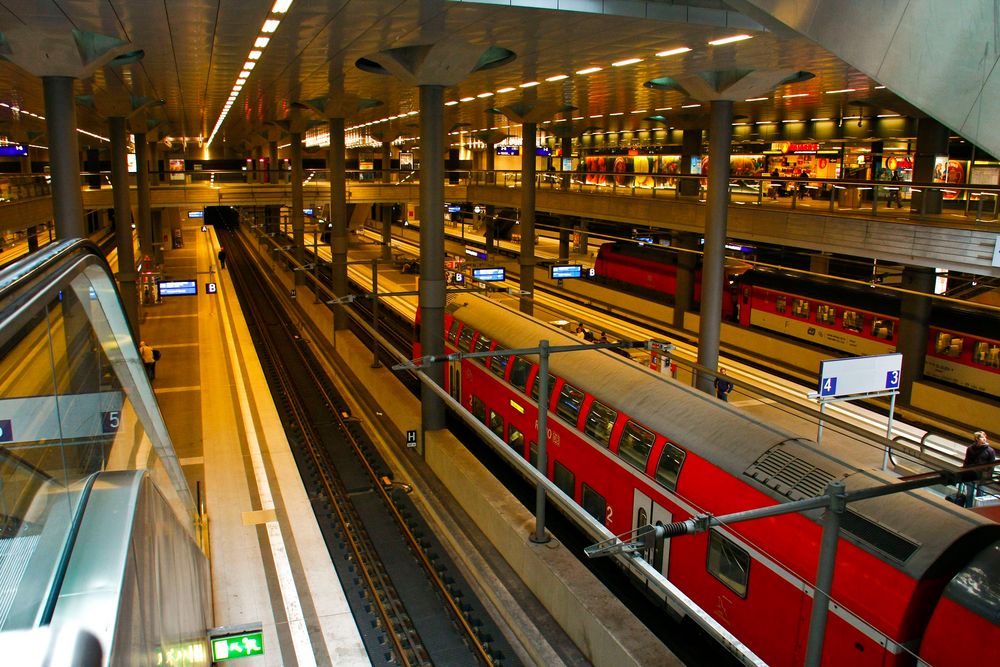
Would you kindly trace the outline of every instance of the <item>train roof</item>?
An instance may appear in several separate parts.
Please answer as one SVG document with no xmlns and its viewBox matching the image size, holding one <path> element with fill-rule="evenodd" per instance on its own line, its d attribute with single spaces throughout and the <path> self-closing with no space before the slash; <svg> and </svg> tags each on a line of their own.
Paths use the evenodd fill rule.
<svg viewBox="0 0 1000 667">
<path fill-rule="evenodd" d="M 891 483 L 891 479 L 878 470 L 866 469 L 851 460 L 850 451 L 812 442 L 766 422 L 703 392 L 681 384 L 603 349 L 551 355 L 551 372 L 745 482 L 781 503 L 822 494 L 829 480 L 842 480 L 848 491 Z M 918 579 L 929 575 L 954 542 L 968 544 L 973 532 L 985 533 L 971 541 L 984 545 L 999 538 L 1000 526 L 924 492 L 908 492 L 851 504 L 842 525 L 849 538 Z M 469 294 L 455 299 L 447 311 L 507 348 L 536 348 L 544 338 L 551 346 L 580 344 L 579 338 L 485 298 Z M 818 520 L 819 511 L 810 514 Z"/>
</svg>

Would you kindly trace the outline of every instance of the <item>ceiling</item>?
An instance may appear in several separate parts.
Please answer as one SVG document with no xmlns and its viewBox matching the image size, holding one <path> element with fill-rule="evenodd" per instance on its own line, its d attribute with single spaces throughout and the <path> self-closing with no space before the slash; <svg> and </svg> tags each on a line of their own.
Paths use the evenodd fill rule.
<svg viewBox="0 0 1000 667">
<path fill-rule="evenodd" d="M 374 131 L 416 136 L 419 105 L 418 89 L 395 78 L 361 71 L 355 61 L 398 46 L 464 41 L 480 47 L 500 46 L 517 55 L 511 63 L 468 75 L 456 86 L 445 89 L 444 100 L 474 99 L 445 107 L 445 130 L 462 125 L 467 131 L 507 124 L 486 110 L 509 105 L 528 95 L 555 106 L 576 107 L 568 116 L 607 130 L 635 130 L 674 125 L 707 127 L 707 106 L 681 108 L 700 103 L 680 91 L 645 88 L 649 80 L 715 71 L 778 70 L 811 72 L 814 78 L 760 92 L 760 101 L 735 101 L 734 114 L 746 122 L 794 120 L 918 112 L 900 98 L 820 47 L 793 33 L 768 31 L 717 0 L 600 2 L 573 2 L 576 7 L 596 7 L 601 13 L 512 7 L 510 1 L 477 2 L 444 0 L 294 0 L 285 15 L 270 14 L 274 0 L 0 0 L 0 32 L 38 29 L 41 42 L 54 30 L 69 39 L 72 29 L 118 38 L 145 52 L 141 61 L 114 69 L 103 69 L 76 83 L 78 94 L 108 95 L 124 86 L 133 97 L 165 100 L 149 114 L 163 128 L 160 136 L 185 137 L 190 154 L 211 134 L 267 18 L 281 19 L 210 147 L 213 156 L 246 154 L 249 140 L 259 143 L 264 122 L 286 118 L 291 103 L 343 93 L 382 101 L 380 106 L 346 113 L 346 124 L 355 136 Z M 0 61 L 0 119 L 29 130 L 44 127 L 27 112 L 45 114 L 41 78 L 9 62 Z M 92 108 L 78 107 L 78 127 L 106 138 L 108 124 Z M 738 34 L 749 34 L 751 39 L 713 47 L 708 41 Z M 661 58 L 655 53 L 684 46 L 691 51 Z M 610 4 L 641 17 L 610 14 Z M 628 58 L 642 58 L 641 63 L 611 66 Z M 603 68 L 588 75 L 575 73 L 589 67 Z M 518 86 L 533 80 L 541 84 L 527 89 Z M 96 140 L 81 134 L 82 145 Z M 545 81 L 557 75 L 568 75 L 560 81 Z M 552 0 L 517 4 L 555 4 Z"/>
</svg>

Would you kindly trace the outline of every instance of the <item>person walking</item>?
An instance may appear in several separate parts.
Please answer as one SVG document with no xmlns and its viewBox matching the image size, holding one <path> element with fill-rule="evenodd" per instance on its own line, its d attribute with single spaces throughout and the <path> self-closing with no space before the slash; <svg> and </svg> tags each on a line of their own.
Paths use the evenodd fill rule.
<svg viewBox="0 0 1000 667">
<path fill-rule="evenodd" d="M 226 253 L 225 248 L 221 246 L 217 256 L 221 269 L 225 269 L 226 265 Z"/>
<path fill-rule="evenodd" d="M 151 381 L 155 379 L 156 351 L 144 341 L 141 341 L 139 347 L 139 353 L 149 380 Z"/>
<path fill-rule="evenodd" d="M 732 382 L 726 377 L 727 371 L 723 368 L 719 368 L 719 375 L 715 378 L 714 382 L 717 398 L 728 403 L 728 394 L 733 390 L 734 386 Z"/>
<path fill-rule="evenodd" d="M 966 450 L 963 467 L 977 466 L 995 463 L 996 455 L 988 440 L 987 434 L 983 431 L 978 431 L 973 434 L 975 440 Z M 964 506 L 970 508 L 974 506 L 974 500 L 977 494 L 980 480 L 989 480 L 992 476 L 993 467 L 980 471 L 979 478 L 965 483 L 965 493 Z"/>
</svg>

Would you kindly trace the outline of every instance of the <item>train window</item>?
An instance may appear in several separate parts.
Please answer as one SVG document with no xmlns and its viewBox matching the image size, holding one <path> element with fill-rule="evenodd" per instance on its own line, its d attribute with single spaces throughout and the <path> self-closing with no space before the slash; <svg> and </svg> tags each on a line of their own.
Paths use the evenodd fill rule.
<svg viewBox="0 0 1000 667">
<path fill-rule="evenodd" d="M 585 396 L 584 392 L 577 389 L 568 383 L 564 383 L 558 399 L 556 411 L 559 416 L 575 427 L 579 418 L 581 406 Z"/>
<path fill-rule="evenodd" d="M 511 425 L 508 429 L 508 437 L 507 441 L 509 445 L 521 455 L 523 455 L 523 449 L 524 437 L 523 433 L 513 426 Z"/>
<path fill-rule="evenodd" d="M 506 368 L 510 358 L 509 356 L 497 356 L 491 357 L 490 368 L 491 372 L 499 378 L 504 379 Z M 497 346 L 494 351 L 499 351 L 504 348 Z"/>
<path fill-rule="evenodd" d="M 457 346 L 461 351 L 468 352 L 472 351 L 472 343 L 474 336 L 474 329 L 469 326 L 465 326 L 461 331 L 458 337 Z"/>
<path fill-rule="evenodd" d="M 782 295 L 776 296 L 775 305 L 776 312 L 785 313 L 787 308 L 786 301 L 786 297 Z"/>
<path fill-rule="evenodd" d="M 486 410 L 485 405 L 481 399 L 475 396 L 472 396 L 471 403 L 471 411 L 474 417 L 478 419 L 482 423 L 486 424 Z"/>
<path fill-rule="evenodd" d="M 801 299 L 793 299 L 792 304 L 792 312 L 795 317 L 808 318 L 810 314 L 810 304 L 808 301 Z"/>
<path fill-rule="evenodd" d="M 818 304 L 816 311 L 816 321 L 819 323 L 834 325 L 836 321 L 836 308 L 830 306 L 825 304 Z"/>
<path fill-rule="evenodd" d="M 510 374 L 510 384 L 522 392 L 526 392 L 527 381 L 532 365 L 528 360 L 520 357 L 515 357 L 512 362 Z"/>
<path fill-rule="evenodd" d="M 575 475 L 567 468 L 556 460 L 553 465 L 553 483 L 568 496 L 574 499 L 575 483 Z"/>
<path fill-rule="evenodd" d="M 974 348 L 973 359 L 975 363 L 994 368 L 1000 368 L 1000 345 L 986 341 L 977 341 Z"/>
<path fill-rule="evenodd" d="M 618 414 L 616 411 L 595 400 L 592 403 L 585 422 L 585 432 L 603 445 L 605 448 L 609 447 L 612 429 L 617 418 Z"/>
<path fill-rule="evenodd" d="M 581 503 L 583 508 L 600 523 L 604 524 L 606 515 L 606 501 L 604 497 L 598 493 L 585 483 L 582 483 L 582 492 Z"/>
<path fill-rule="evenodd" d="M 959 337 L 955 337 L 948 333 L 944 332 L 939 332 L 936 339 L 935 348 L 938 353 L 944 356 L 957 357 L 961 355 L 964 344 L 963 338 Z M 980 342 L 977 346 L 977 353 L 979 345 L 984 344 Z"/>
<path fill-rule="evenodd" d="M 529 442 L 529 454 L 528 459 L 531 466 L 537 468 L 538 456 L 538 447 L 536 442 Z"/>
<path fill-rule="evenodd" d="M 454 345 L 456 341 L 461 324 L 460 320 L 452 318 L 451 324 L 447 333 L 447 341 Z"/>
<path fill-rule="evenodd" d="M 671 490 L 675 490 L 678 476 L 686 455 L 683 450 L 667 442 L 663 449 L 655 473 L 655 479 L 661 484 Z"/>
<path fill-rule="evenodd" d="M 717 531 L 710 531 L 708 548 L 707 569 L 712 575 L 742 598 L 746 598 L 750 561 L 750 557 L 748 552 L 737 545 Z"/>
<path fill-rule="evenodd" d="M 619 441 L 618 455 L 625 461 L 641 470 L 645 470 L 646 462 L 655 439 L 655 434 L 634 422 L 630 420 L 626 423 Z"/>
<path fill-rule="evenodd" d="M 842 325 L 844 329 L 861 333 L 864 329 L 864 316 L 856 311 L 845 311 L 843 315 Z"/>
<path fill-rule="evenodd" d="M 877 317 L 873 319 L 871 332 L 872 336 L 890 341 L 893 337 L 894 327 L 894 322 L 890 320 Z"/>
<path fill-rule="evenodd" d="M 502 415 L 490 410 L 490 417 L 488 425 L 491 431 L 502 440 L 504 433 L 504 421 Z"/>
<path fill-rule="evenodd" d="M 489 351 L 492 341 L 490 338 L 482 334 L 480 334 L 476 340 L 472 352 L 485 352 Z M 483 365 L 486 365 L 487 357 L 483 357 L 479 358 L 475 358 L 474 361 Z"/>
<path fill-rule="evenodd" d="M 538 403 L 539 393 L 539 384 L 540 374 L 536 374 L 535 380 L 532 387 L 531 396 Z M 547 391 L 548 395 L 546 403 L 550 403 L 551 396 L 556 380 L 555 376 L 549 374 L 548 379 L 549 377 Z"/>
</svg>

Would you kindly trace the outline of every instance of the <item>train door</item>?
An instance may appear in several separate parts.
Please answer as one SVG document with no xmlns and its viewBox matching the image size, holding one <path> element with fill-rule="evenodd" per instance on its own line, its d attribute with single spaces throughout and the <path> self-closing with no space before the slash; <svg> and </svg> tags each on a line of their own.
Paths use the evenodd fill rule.
<svg viewBox="0 0 1000 667">
<path fill-rule="evenodd" d="M 672 514 L 636 488 L 634 495 L 632 522 L 632 529 L 648 524 L 654 526 L 672 523 Z M 669 540 L 664 540 L 661 546 L 655 547 L 644 553 L 643 557 L 666 577 L 669 557 Z"/>
<path fill-rule="evenodd" d="M 448 361 L 448 368 L 449 393 L 455 400 L 461 403 L 461 361 Z"/>
</svg>

